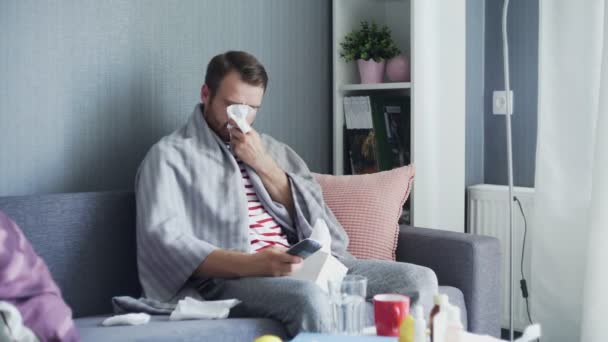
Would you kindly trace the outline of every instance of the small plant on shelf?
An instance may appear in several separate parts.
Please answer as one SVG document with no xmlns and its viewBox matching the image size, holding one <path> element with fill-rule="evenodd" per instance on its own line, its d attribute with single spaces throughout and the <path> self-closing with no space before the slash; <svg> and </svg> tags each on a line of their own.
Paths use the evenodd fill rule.
<svg viewBox="0 0 608 342">
<path fill-rule="evenodd" d="M 391 30 L 385 25 L 379 28 L 375 21 L 370 24 L 366 21 L 362 21 L 360 29 L 352 31 L 345 36 L 341 46 L 340 56 L 347 62 L 356 60 L 358 67 L 361 83 L 367 84 L 372 83 L 382 83 L 386 60 L 387 60 L 399 55 L 400 51 L 391 37 Z"/>
<path fill-rule="evenodd" d="M 366 21 L 361 21 L 361 29 L 352 31 L 344 37 L 344 41 L 340 44 L 342 48 L 340 56 L 348 62 L 356 60 L 363 60 L 367 61 L 372 60 L 376 62 L 382 62 L 398 55 L 400 51 L 391 37 L 391 30 L 384 24 L 380 29 L 374 21 L 370 24 Z"/>
</svg>

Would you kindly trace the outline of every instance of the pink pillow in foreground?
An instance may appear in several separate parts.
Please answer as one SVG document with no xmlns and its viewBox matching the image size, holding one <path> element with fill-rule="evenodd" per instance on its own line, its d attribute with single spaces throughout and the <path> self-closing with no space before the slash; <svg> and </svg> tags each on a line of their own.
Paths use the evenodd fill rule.
<svg viewBox="0 0 608 342">
<path fill-rule="evenodd" d="M 0 210 L 0 300 L 5 301 L 17 308 L 23 319 L 23 324 L 34 332 L 41 341 L 61 342 L 76 341 L 80 340 L 72 318 L 72 312 L 68 305 L 62 299 L 60 290 L 53 279 L 44 261 L 38 256 L 18 225 Z"/>
<path fill-rule="evenodd" d="M 401 215 L 403 205 L 409 196 L 415 172 L 414 166 L 410 165 L 391 170 L 372 174 L 340 176 L 314 174 L 315 178 L 321 185 L 325 202 L 332 211 L 345 230 L 349 238 L 348 251 L 354 256 L 361 259 L 395 260 L 395 253 L 397 245 L 399 230 L 398 221 Z"/>
</svg>

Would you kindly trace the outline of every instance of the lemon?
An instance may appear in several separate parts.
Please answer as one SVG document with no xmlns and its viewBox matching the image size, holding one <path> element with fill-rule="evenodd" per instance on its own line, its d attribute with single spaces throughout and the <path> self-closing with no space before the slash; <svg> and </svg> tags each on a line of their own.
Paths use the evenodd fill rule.
<svg viewBox="0 0 608 342">
<path fill-rule="evenodd" d="M 272 335 L 264 335 L 255 339 L 254 342 L 283 342 L 279 337 Z"/>
</svg>

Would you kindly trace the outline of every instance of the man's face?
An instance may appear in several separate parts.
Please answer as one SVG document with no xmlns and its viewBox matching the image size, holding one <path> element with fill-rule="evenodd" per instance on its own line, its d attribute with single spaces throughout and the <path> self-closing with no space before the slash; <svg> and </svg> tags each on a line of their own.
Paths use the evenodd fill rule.
<svg viewBox="0 0 608 342">
<path fill-rule="evenodd" d="M 245 83 L 237 72 L 230 72 L 222 80 L 216 93 L 212 95 L 206 84 L 202 86 L 201 95 L 201 99 L 205 105 L 205 111 L 204 116 L 209 126 L 225 141 L 230 141 L 230 136 L 228 128 L 229 119 L 227 113 L 227 107 L 234 104 L 246 104 L 253 108 L 253 112 L 247 116 L 247 122 L 251 125 L 255 119 L 258 110 L 261 106 L 264 90 L 262 86 L 256 86 Z"/>
</svg>

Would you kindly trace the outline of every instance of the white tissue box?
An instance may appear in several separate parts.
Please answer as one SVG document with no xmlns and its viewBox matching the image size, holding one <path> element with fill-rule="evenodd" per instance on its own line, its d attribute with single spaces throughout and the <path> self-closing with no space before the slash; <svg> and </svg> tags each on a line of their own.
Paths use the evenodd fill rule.
<svg viewBox="0 0 608 342">
<path fill-rule="evenodd" d="M 322 289 L 326 292 L 328 292 L 328 282 L 331 280 L 341 280 L 346 274 L 348 269 L 340 261 L 330 254 L 322 250 L 320 250 L 315 253 L 304 260 L 302 268 L 290 276 L 296 279 L 313 281 Z"/>
</svg>

